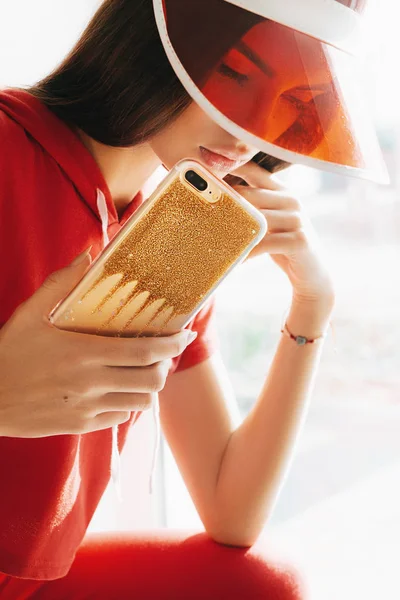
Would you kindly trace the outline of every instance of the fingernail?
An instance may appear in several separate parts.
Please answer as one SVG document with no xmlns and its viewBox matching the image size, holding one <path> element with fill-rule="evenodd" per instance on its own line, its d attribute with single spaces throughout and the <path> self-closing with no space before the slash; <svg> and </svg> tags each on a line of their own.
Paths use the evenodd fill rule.
<svg viewBox="0 0 400 600">
<path fill-rule="evenodd" d="M 92 245 L 86 249 L 86 250 L 75 258 L 74 261 L 72 261 L 71 265 L 75 266 L 82 263 L 86 257 L 87 257 L 90 252 L 91 248 L 92 250 Z"/>
<path fill-rule="evenodd" d="M 198 334 L 195 332 L 191 331 L 188 336 L 188 340 L 187 345 L 188 345 L 193 342 L 196 338 Z"/>
</svg>

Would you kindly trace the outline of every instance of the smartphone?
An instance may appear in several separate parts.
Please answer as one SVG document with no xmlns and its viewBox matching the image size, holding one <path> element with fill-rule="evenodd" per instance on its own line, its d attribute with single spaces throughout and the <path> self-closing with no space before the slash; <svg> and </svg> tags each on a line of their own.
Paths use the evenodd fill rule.
<svg viewBox="0 0 400 600">
<path fill-rule="evenodd" d="M 127 221 L 124 226 L 92 264 L 76 287 L 54 308 L 49 317 L 50 321 L 59 328 L 71 331 L 121 337 L 169 335 L 178 332 L 190 322 L 229 273 L 240 264 L 267 233 L 266 221 L 260 212 L 228 185 L 216 177 L 196 160 L 183 160 L 175 165 L 153 193 Z"/>
</svg>

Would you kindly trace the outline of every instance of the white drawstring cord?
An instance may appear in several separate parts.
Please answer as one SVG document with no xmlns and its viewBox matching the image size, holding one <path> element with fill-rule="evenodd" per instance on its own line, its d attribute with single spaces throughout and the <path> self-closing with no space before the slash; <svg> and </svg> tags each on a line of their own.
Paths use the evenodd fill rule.
<svg viewBox="0 0 400 600">
<path fill-rule="evenodd" d="M 121 503 L 122 500 L 121 479 L 121 471 L 120 458 L 118 446 L 118 425 L 114 425 L 112 428 L 112 441 L 111 464 L 111 475 L 115 488 L 118 499 Z M 108 211 L 105 197 L 102 191 L 98 189 L 97 192 L 97 205 L 101 219 L 103 240 L 103 249 L 109 244 L 108 230 Z"/>
<path fill-rule="evenodd" d="M 156 461 L 160 444 L 161 432 L 159 412 L 159 397 L 157 392 L 153 398 L 153 402 L 152 406 L 153 410 L 153 415 L 155 426 L 155 440 L 153 454 L 151 472 L 149 482 L 149 493 L 152 494 L 153 490 L 154 478 L 156 466 Z"/>
<path fill-rule="evenodd" d="M 118 445 L 118 425 L 112 426 L 112 442 L 111 465 L 111 475 L 119 501 L 122 502 L 121 477 L 121 463 Z M 153 397 L 153 415 L 155 426 L 155 438 L 151 470 L 149 481 L 149 493 L 152 494 L 154 486 L 154 478 L 156 466 L 156 462 L 160 444 L 161 434 L 161 430 L 159 412 L 159 397 L 157 393 Z M 105 197 L 102 191 L 97 189 L 97 205 L 102 224 L 103 248 L 109 243 L 108 231 L 108 211 Z"/>
</svg>

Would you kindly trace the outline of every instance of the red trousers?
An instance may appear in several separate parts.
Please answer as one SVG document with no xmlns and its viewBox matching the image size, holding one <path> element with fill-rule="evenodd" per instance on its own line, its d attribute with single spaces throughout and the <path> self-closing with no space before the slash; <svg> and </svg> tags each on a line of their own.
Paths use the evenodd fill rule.
<svg viewBox="0 0 400 600">
<path fill-rule="evenodd" d="M 0 600 L 202 600 L 300 600 L 302 597 L 295 574 L 291 570 L 279 568 L 267 559 L 258 542 L 250 549 L 228 547 L 216 543 L 204 533 L 173 532 L 165 530 L 146 533 L 103 533 L 89 534 L 79 549 L 69 573 L 63 578 L 50 581 L 37 581 L 20 579 L 0 574 Z"/>
</svg>

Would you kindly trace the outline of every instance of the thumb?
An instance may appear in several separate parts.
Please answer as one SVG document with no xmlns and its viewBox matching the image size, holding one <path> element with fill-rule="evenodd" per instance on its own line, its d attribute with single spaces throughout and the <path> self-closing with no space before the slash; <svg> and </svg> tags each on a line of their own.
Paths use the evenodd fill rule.
<svg viewBox="0 0 400 600">
<path fill-rule="evenodd" d="M 44 282 L 26 302 L 29 306 L 29 314 L 33 313 L 39 317 L 44 316 L 48 318 L 49 314 L 55 307 L 76 285 L 82 278 L 87 268 L 92 262 L 90 254 L 91 246 L 73 260 L 69 265 L 50 274 Z"/>
</svg>

